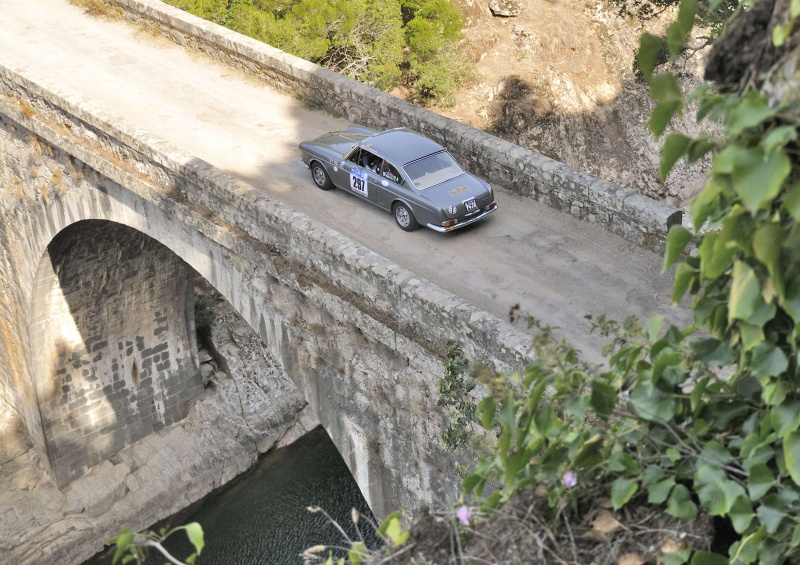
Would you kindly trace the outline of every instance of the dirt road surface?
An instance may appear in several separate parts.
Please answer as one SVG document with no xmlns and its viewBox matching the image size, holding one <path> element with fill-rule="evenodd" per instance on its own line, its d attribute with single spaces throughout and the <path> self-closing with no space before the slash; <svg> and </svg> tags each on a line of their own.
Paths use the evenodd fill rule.
<svg viewBox="0 0 800 565">
<path fill-rule="evenodd" d="M 630 244 L 618 236 L 495 186 L 499 210 L 484 222 L 448 235 L 422 229 L 411 233 L 401 232 L 390 215 L 341 191 L 323 192 L 315 188 L 307 170 L 298 164 L 297 142 L 350 124 L 305 105 L 201 54 L 187 50 L 122 21 L 93 18 L 64 0 L 0 0 L 0 64 L 32 74 L 61 93 L 78 95 L 103 111 L 122 117 L 132 128 L 142 129 L 171 142 L 174 146 L 252 184 L 259 190 L 326 225 L 504 320 L 512 304 L 556 327 L 592 360 L 599 360 L 600 337 L 590 333 L 583 315 L 605 313 L 620 320 L 629 313 L 645 318 L 659 313 L 672 322 L 688 322 L 689 312 L 669 306 L 672 274 L 660 275 L 661 257 Z"/>
</svg>

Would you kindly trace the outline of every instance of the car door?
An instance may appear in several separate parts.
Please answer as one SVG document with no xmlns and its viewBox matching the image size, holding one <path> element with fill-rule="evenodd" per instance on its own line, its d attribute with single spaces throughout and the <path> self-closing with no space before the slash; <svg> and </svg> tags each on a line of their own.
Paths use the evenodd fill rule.
<svg viewBox="0 0 800 565">
<path fill-rule="evenodd" d="M 380 174 L 376 176 L 375 182 L 380 185 L 378 190 L 376 190 L 377 200 L 376 204 L 386 210 L 390 210 L 393 202 L 399 198 L 411 204 L 416 198 L 411 193 L 410 189 L 404 187 L 405 181 L 396 168 L 387 161 L 383 161 L 380 171 Z"/>
<path fill-rule="evenodd" d="M 354 194 L 377 205 L 378 194 L 380 187 L 380 180 L 374 169 L 380 170 L 383 160 L 363 148 L 357 148 L 341 166 L 341 181 L 339 185 Z"/>
</svg>

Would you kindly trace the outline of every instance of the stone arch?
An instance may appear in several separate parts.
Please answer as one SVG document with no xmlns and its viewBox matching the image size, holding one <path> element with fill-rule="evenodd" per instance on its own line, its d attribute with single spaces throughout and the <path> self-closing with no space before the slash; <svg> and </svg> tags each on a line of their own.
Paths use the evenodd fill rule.
<svg viewBox="0 0 800 565">
<path fill-rule="evenodd" d="M 33 382 L 40 414 L 46 459 L 56 483 L 61 487 L 83 474 L 90 467 L 110 457 L 126 446 L 161 428 L 183 418 L 202 390 L 193 325 L 193 270 L 172 252 L 145 234 L 113 222 L 84 219 L 65 228 L 50 242 L 37 270 L 31 305 L 31 341 Z"/>
</svg>

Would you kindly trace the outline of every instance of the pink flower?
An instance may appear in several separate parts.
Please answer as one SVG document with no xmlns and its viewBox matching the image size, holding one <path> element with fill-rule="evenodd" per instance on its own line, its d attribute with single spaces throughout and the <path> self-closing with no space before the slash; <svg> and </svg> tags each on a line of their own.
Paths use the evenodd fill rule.
<svg viewBox="0 0 800 565">
<path fill-rule="evenodd" d="M 458 508 L 456 515 L 459 521 L 463 525 L 469 525 L 469 519 L 471 515 L 471 511 L 469 507 L 463 505 Z"/>
<path fill-rule="evenodd" d="M 562 482 L 563 486 L 567 489 L 571 489 L 577 485 L 577 475 L 572 470 L 568 470 L 570 471 L 565 472 L 562 478 Z"/>
</svg>

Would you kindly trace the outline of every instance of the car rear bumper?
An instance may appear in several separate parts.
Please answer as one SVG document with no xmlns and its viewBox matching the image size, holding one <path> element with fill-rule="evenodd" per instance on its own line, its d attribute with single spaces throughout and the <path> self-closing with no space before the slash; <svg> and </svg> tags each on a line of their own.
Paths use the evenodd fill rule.
<svg viewBox="0 0 800 565">
<path fill-rule="evenodd" d="M 446 227 L 429 223 L 426 227 L 438 232 L 442 233 L 456 230 L 478 221 L 497 210 L 496 204 L 495 207 L 489 210 L 483 212 L 475 216 L 473 216 L 450 227 Z"/>
</svg>

